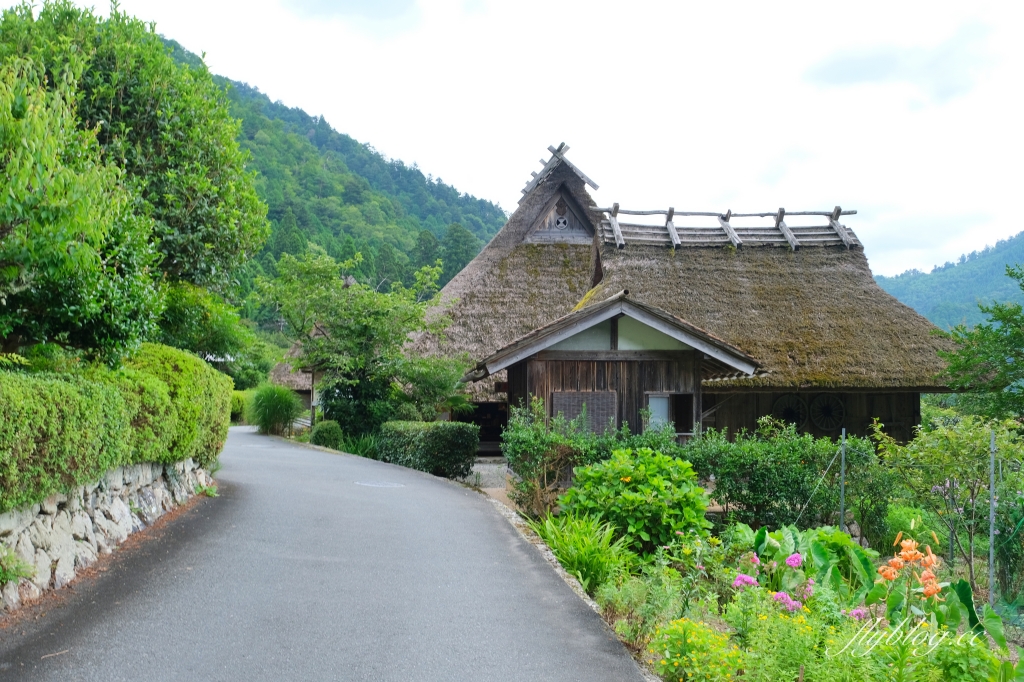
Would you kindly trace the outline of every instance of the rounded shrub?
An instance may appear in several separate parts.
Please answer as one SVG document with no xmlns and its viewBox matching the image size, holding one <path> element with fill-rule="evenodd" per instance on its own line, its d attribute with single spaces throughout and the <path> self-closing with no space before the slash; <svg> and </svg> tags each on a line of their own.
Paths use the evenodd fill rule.
<svg viewBox="0 0 1024 682">
<path fill-rule="evenodd" d="M 249 403 L 246 418 L 249 423 L 256 425 L 261 433 L 279 435 L 291 426 L 292 422 L 303 413 L 304 409 L 302 402 L 298 395 L 289 388 L 272 384 L 263 384 L 255 390 L 252 399 Z"/>
<path fill-rule="evenodd" d="M 422 416 L 415 406 L 413 404 L 404 402 L 398 404 L 394 409 L 391 418 L 392 421 L 422 421 Z"/>
<path fill-rule="evenodd" d="M 601 463 L 576 468 L 574 486 L 558 499 L 563 511 L 594 516 L 612 524 L 633 550 L 645 555 L 653 554 L 657 547 L 672 544 L 678 532 L 704 534 L 711 524 L 704 518 L 709 499 L 704 489 L 698 486 L 696 476 L 690 463 L 645 448 L 635 451 L 628 449 L 614 451 L 610 459 Z"/>
<path fill-rule="evenodd" d="M 471 424 L 445 421 L 422 422 L 391 421 L 382 425 L 376 450 L 379 460 L 416 469 L 447 478 L 464 478 L 472 472 L 479 444 L 479 426 Z"/>
<path fill-rule="evenodd" d="M 342 444 L 344 440 L 343 432 L 337 422 L 332 420 L 327 420 L 316 424 L 311 433 L 310 440 L 312 444 L 336 450 L 342 450 Z"/>
<path fill-rule="evenodd" d="M 153 376 L 166 384 L 176 419 L 176 428 L 170 443 L 167 462 L 181 461 L 191 458 L 202 467 L 209 466 L 218 456 L 226 440 L 228 431 L 233 383 L 229 377 L 215 370 L 204 361 L 191 353 L 159 344 L 145 343 L 126 366 Z"/>
</svg>

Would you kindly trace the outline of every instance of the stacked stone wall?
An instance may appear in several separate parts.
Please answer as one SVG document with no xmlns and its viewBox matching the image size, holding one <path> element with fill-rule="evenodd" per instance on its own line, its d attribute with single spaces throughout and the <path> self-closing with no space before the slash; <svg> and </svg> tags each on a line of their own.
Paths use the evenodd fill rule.
<svg viewBox="0 0 1024 682">
<path fill-rule="evenodd" d="M 198 488 L 212 483 L 208 473 L 189 460 L 171 465 L 137 464 L 111 470 L 95 484 L 78 487 L 67 495 L 53 495 L 42 503 L 0 514 L 0 541 L 22 561 L 34 570 L 34 576 L 2 585 L 2 608 L 13 612 L 23 604 L 39 598 L 46 590 L 64 588 L 83 570 L 95 563 L 99 555 L 110 553 L 131 534 L 153 524 L 164 514 L 189 500 Z"/>
</svg>

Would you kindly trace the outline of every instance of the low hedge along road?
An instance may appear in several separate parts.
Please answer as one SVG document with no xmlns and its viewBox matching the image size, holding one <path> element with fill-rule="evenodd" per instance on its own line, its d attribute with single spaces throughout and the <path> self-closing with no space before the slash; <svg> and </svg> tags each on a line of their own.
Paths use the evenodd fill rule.
<svg viewBox="0 0 1024 682">
<path fill-rule="evenodd" d="M 479 493 L 420 472 L 353 456 L 332 454 L 257 435 L 248 427 L 232 427 L 219 471 L 220 497 L 204 499 L 135 547 L 111 558 L 107 572 L 76 582 L 38 618 L 24 618 L 14 627 L 0 627 L 0 679 L 41 680 L 244 680 L 248 682 L 296 680 L 595 681 L 643 680 L 633 660 L 599 617 L 578 598 L 528 542 L 524 541 Z"/>
</svg>

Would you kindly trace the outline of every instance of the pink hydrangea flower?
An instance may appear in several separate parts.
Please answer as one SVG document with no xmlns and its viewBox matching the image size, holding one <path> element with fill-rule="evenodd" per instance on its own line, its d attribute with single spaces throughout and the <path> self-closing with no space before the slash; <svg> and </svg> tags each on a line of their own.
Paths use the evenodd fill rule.
<svg viewBox="0 0 1024 682">
<path fill-rule="evenodd" d="M 802 556 L 798 553 L 793 553 L 787 558 L 785 562 L 787 566 L 794 569 L 799 568 L 802 564 Z"/>
<path fill-rule="evenodd" d="M 757 586 L 757 580 L 754 578 L 745 574 L 739 573 L 732 584 L 732 586 L 737 589 L 742 589 L 746 587 Z"/>
<path fill-rule="evenodd" d="M 760 563 L 759 557 L 756 554 L 752 554 L 750 559 L 751 563 L 756 564 L 754 565 L 759 565 Z"/>
</svg>

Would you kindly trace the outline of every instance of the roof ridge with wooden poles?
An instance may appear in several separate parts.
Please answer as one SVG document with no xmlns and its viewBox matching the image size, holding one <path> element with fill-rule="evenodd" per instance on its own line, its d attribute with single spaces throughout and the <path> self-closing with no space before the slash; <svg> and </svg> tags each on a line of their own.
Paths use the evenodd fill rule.
<svg viewBox="0 0 1024 682">
<path fill-rule="evenodd" d="M 668 246 L 672 248 L 687 246 L 730 246 L 737 248 L 747 245 L 766 245 L 787 246 L 794 251 L 806 246 L 823 246 L 842 245 L 848 249 L 861 247 L 860 242 L 849 228 L 838 221 L 841 216 L 858 214 L 856 210 L 843 210 L 839 205 L 830 211 L 787 211 L 783 208 L 771 212 L 743 213 L 703 211 L 678 211 L 674 208 L 650 210 L 630 210 L 621 208 L 617 202 L 610 207 L 590 209 L 602 215 L 601 225 L 603 241 L 622 249 L 628 243 Z M 792 226 L 786 224 L 785 216 L 820 216 L 828 219 L 826 225 Z M 679 216 L 717 218 L 718 226 L 676 226 L 675 219 Z M 648 225 L 623 222 L 621 216 L 665 216 L 665 225 Z M 742 227 L 731 225 L 732 218 L 770 218 L 774 220 L 772 225 Z"/>
</svg>

